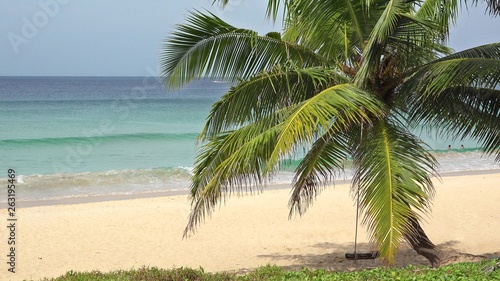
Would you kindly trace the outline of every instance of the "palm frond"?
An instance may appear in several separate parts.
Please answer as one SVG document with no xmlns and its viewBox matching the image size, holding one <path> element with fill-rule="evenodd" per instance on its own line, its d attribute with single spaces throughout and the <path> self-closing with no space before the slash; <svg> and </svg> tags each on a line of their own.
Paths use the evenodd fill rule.
<svg viewBox="0 0 500 281">
<path fill-rule="evenodd" d="M 496 42 L 498 43 L 493 43 L 475 47 L 458 52 L 448 55 L 435 61 L 436 62 L 444 61 L 449 60 L 465 58 L 475 58 L 496 59 L 500 59 L 500 42 Z"/>
<path fill-rule="evenodd" d="M 194 12 L 188 18 L 186 24 L 179 25 L 165 43 L 161 59 L 161 73 L 170 87 L 178 87 L 188 82 L 193 78 L 205 75 L 221 79 L 228 79 L 232 81 L 238 78 L 244 80 L 256 73 L 287 61 L 293 61 L 300 65 L 306 66 L 315 64 L 319 66 L 322 58 L 302 47 L 279 40 L 274 37 L 260 36 L 254 31 L 233 27 L 216 16 L 210 13 L 204 14 L 200 12 Z"/>
<path fill-rule="evenodd" d="M 470 137 L 479 141 L 484 148 L 486 153 L 496 154 L 496 160 L 500 161 L 500 106 L 500 48 L 500 42 L 470 49 L 444 57 L 423 66 L 402 85 L 398 99 L 399 106 L 407 109 L 412 124 L 430 124 L 441 133 L 459 138 L 465 138 Z"/>
<path fill-rule="evenodd" d="M 415 232 L 408 218 L 420 219 L 422 214 L 429 210 L 431 197 L 434 192 L 432 182 L 429 174 L 435 174 L 435 160 L 419 140 L 393 121 L 389 122 L 380 121 L 365 129 L 353 157 L 357 169 L 353 180 L 353 193 L 360 195 L 360 207 L 365 216 L 363 221 L 368 227 L 370 234 L 386 261 L 392 263 L 400 243 L 404 240 L 405 236 L 410 236 Z"/>
<path fill-rule="evenodd" d="M 285 16 L 287 15 L 287 11 L 289 4 L 290 0 L 268 0 L 268 3 L 266 13 L 266 17 L 274 21 L 276 21 L 280 7 L 281 7 L 281 2 L 283 2 L 283 15 Z"/>
<path fill-rule="evenodd" d="M 436 31 L 436 23 L 410 15 L 404 14 L 401 17 L 393 33 L 388 37 L 386 50 L 387 48 L 390 53 L 396 52 L 399 54 L 398 59 L 402 69 L 411 69 L 418 66 L 419 67 L 444 55 L 448 55 L 452 53 L 451 49 L 440 44 L 438 38 L 441 34 Z M 410 53 L 413 55 L 411 56 L 404 55 Z"/>
<path fill-rule="evenodd" d="M 448 36 L 449 32 L 449 28 L 456 23 L 457 18 L 459 9 L 459 1 L 455 0 L 426 0 L 421 2 L 422 3 L 417 12 L 416 16 L 423 19 L 427 19 L 437 24 L 437 29 L 442 35 L 443 40 Z"/>
<path fill-rule="evenodd" d="M 486 154 L 496 154 L 496 161 L 500 162 L 500 90 L 458 86 L 446 89 L 436 96 L 432 98 L 416 98 L 408 101 L 408 105 L 412 124 L 416 124 L 428 126 L 436 129 L 439 134 L 453 136 L 457 139 L 471 138 L 477 140 L 484 149 Z"/>
<path fill-rule="evenodd" d="M 204 146 L 195 166 L 191 189 L 192 209 L 188 225 L 185 234 L 194 229 L 213 209 L 219 200 L 228 196 L 236 190 L 252 190 L 252 187 L 260 187 L 279 168 L 282 160 L 299 148 L 315 141 L 319 137 L 318 132 L 327 132 L 331 130 L 344 130 L 351 125 L 369 122 L 372 117 L 385 115 L 385 110 L 382 103 L 369 94 L 360 90 L 349 84 L 342 84 L 327 89 L 305 101 L 295 105 L 278 110 L 273 114 L 246 125 L 231 132 L 221 133 L 211 138 Z"/>
<path fill-rule="evenodd" d="M 418 92 L 423 94 L 424 96 L 431 97 L 438 95 L 443 91 L 448 88 L 461 85 L 493 89 L 499 85 L 500 85 L 500 60 L 496 60 L 479 58 L 472 58 L 468 59 L 458 59 L 439 62 L 435 64 L 424 73 L 420 73 L 418 78 L 423 78 L 422 74 L 426 76 L 425 90 L 422 84 L 417 88 L 421 88 Z M 416 80 L 411 79 L 406 84 L 412 83 Z"/>
<path fill-rule="evenodd" d="M 407 11 L 409 6 L 402 0 L 389 0 L 385 8 L 371 32 L 368 42 L 363 51 L 364 60 L 355 78 L 356 85 L 361 88 L 366 88 L 370 78 L 377 77 L 374 74 L 379 67 L 381 58 L 384 53 L 387 41 L 396 29 L 398 24 L 402 19 L 401 15 L 406 11 Z"/>
<path fill-rule="evenodd" d="M 481 46 L 453 54 L 431 62 L 411 71 L 407 74 L 409 77 L 402 86 L 402 97 L 406 99 L 406 94 L 416 93 L 425 97 L 434 97 L 447 89 L 458 86 L 494 89 L 500 85 L 500 42 L 492 44 Z"/>
<path fill-rule="evenodd" d="M 343 170 L 345 162 L 349 155 L 349 134 L 342 132 L 335 132 L 332 130 L 321 137 L 312 144 L 307 153 L 298 166 L 295 171 L 295 175 L 292 185 L 292 194 L 289 201 L 290 212 L 289 217 L 296 213 L 302 215 L 312 203 L 321 190 L 331 182 L 339 172 Z"/>
<path fill-rule="evenodd" d="M 322 67 L 303 68 L 283 65 L 285 66 L 277 66 L 266 72 L 261 72 L 246 81 L 242 81 L 237 85 L 231 88 L 228 93 L 221 97 L 219 101 L 214 104 L 208 118 L 205 126 L 200 136 L 201 140 L 216 134 L 219 132 L 236 128 L 249 122 L 255 121 L 274 112 L 280 108 L 291 106 L 310 98 L 322 90 L 330 86 L 348 82 L 347 78 L 343 76 L 331 69 Z"/>
<path fill-rule="evenodd" d="M 204 144 L 201 151 L 198 155 L 193 172 L 192 183 L 190 189 L 190 195 L 192 207 L 187 226 L 184 232 L 184 236 L 195 230 L 198 224 L 204 221 L 222 199 L 226 199 L 231 193 L 235 192 L 260 190 L 266 181 L 262 168 L 266 162 L 276 138 L 278 127 L 271 124 L 278 122 L 269 117 L 267 120 L 251 124 L 234 131 L 220 134 Z"/>
<path fill-rule="evenodd" d="M 343 131 L 355 124 L 370 122 L 371 118 L 384 116 L 386 113 L 384 104 L 374 96 L 358 88 L 351 84 L 341 84 L 326 89 L 309 99 L 295 106 L 289 116 L 283 120 L 273 151 L 268 160 L 265 171 L 270 170 L 278 163 L 280 159 L 296 147 L 297 143 L 304 144 L 312 143 L 317 138 L 330 130 Z"/>
<path fill-rule="evenodd" d="M 294 28 L 298 28 L 301 34 L 315 35 L 321 30 L 329 30 L 333 32 L 337 29 L 342 29 L 344 23 L 349 25 L 349 29 L 352 29 L 357 39 L 358 44 L 364 44 L 365 34 L 364 35 L 365 28 L 360 25 L 364 22 L 359 22 L 361 18 L 360 16 L 363 12 L 362 3 L 354 1 L 344 0 L 329 1 L 323 0 L 318 1 L 306 0 L 294 1 L 290 8 L 290 12 L 294 17 Z M 303 40 L 304 44 L 308 44 L 307 40 Z M 323 35 L 327 34 L 324 32 L 319 32 Z M 310 39 L 314 37 L 308 37 L 305 39 Z M 324 36 L 314 36 L 320 38 Z"/>
</svg>

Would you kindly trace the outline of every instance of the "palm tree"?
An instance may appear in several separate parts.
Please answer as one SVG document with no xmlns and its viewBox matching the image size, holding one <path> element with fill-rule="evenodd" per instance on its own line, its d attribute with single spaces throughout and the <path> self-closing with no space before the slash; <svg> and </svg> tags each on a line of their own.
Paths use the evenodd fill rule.
<svg viewBox="0 0 500 281">
<path fill-rule="evenodd" d="M 212 14 L 195 11 L 187 18 L 187 23 L 179 25 L 167 40 L 162 57 L 163 76 L 170 87 L 178 87 L 204 75 L 233 81 L 235 85 L 213 106 L 199 140 L 203 144 L 197 156 L 191 188 L 192 209 L 185 235 L 194 230 L 216 206 L 234 192 L 260 190 L 287 162 L 283 160 L 305 153 L 295 172 L 290 202 L 290 215 L 303 213 L 325 186 L 329 185 L 343 169 L 347 159 L 351 159 L 355 172 L 352 182 L 353 193 L 359 196 L 365 223 L 383 258 L 390 264 L 401 242 L 405 239 L 434 265 L 439 265 L 439 253 L 420 225 L 423 215 L 428 213 L 434 191 L 431 178 L 437 175 L 436 162 L 426 145 L 411 130 L 417 125 L 432 126 L 445 136 L 476 138 L 500 162 L 500 90 L 500 42 L 456 53 L 444 45 L 448 30 L 457 13 L 457 1 L 435 0 L 408 1 L 404 0 L 301 0 L 287 1 L 269 0 L 268 16 L 275 19 L 279 4 L 285 4 L 284 32 L 259 35 L 255 32 L 234 27 Z"/>
</svg>

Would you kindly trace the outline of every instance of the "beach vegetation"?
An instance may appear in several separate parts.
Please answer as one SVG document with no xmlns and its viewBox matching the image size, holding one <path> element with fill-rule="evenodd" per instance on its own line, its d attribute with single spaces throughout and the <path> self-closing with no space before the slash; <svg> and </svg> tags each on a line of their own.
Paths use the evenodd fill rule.
<svg viewBox="0 0 500 281">
<path fill-rule="evenodd" d="M 440 264 L 440 254 L 420 225 L 429 213 L 435 192 L 432 177 L 438 177 L 438 165 L 428 145 L 421 140 L 415 130 L 417 126 L 431 128 L 446 137 L 475 139 L 484 149 L 485 153 L 496 155 L 496 161 L 500 161 L 500 42 L 455 52 L 446 45 L 450 28 L 457 19 L 460 1 L 436 0 L 292 0 L 269 0 L 267 18 L 274 20 L 283 10 L 283 32 L 271 32 L 260 36 L 257 32 L 233 26 L 210 12 L 192 11 L 185 23 L 177 25 L 166 41 L 161 62 L 163 78 L 170 87 L 180 87 L 193 79 L 207 76 L 232 82 L 234 86 L 214 104 L 199 138 L 201 145 L 195 163 L 190 190 L 192 208 L 185 234 L 189 234 L 222 202 L 232 195 L 241 192 L 260 192 L 274 175 L 286 165 L 287 159 L 301 159 L 296 169 L 289 203 L 291 216 L 303 214 L 321 191 L 342 176 L 346 159 L 351 159 L 354 172 L 352 180 L 352 195 L 357 202 L 372 241 L 386 262 L 392 264 L 397 251 L 403 241 L 409 242 L 416 251 L 427 258 L 434 267 Z M 224 5 L 229 1 L 214 1 Z"/>
<path fill-rule="evenodd" d="M 110 280 L 123 281 L 127 280 L 134 281 L 151 281 L 155 280 L 176 281 L 196 280 L 203 281 L 257 281 L 280 280 L 333 280 L 346 281 L 379 280 L 446 280 L 450 281 L 461 280 L 500 280 L 500 260 L 492 259 L 474 263 L 460 263 L 443 266 L 439 268 L 431 268 L 424 266 L 409 266 L 402 268 L 378 268 L 347 272 L 332 272 L 322 269 L 313 270 L 305 268 L 298 270 L 291 271 L 275 265 L 266 265 L 242 274 L 231 272 L 212 273 L 206 272 L 202 268 L 194 269 L 184 267 L 172 269 L 162 269 L 155 267 L 144 267 L 137 269 L 116 271 L 105 273 L 99 271 L 83 272 L 77 272 L 71 271 L 59 277 L 50 279 L 46 278 L 42 281 L 85 281 L 89 280 L 106 281 Z"/>
</svg>

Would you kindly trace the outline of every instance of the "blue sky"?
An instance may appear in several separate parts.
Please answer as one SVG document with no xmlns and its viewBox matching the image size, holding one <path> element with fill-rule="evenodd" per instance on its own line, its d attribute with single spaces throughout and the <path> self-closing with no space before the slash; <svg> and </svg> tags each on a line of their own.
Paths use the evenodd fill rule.
<svg viewBox="0 0 500 281">
<path fill-rule="evenodd" d="M 185 1 L 157 0 L 140 1 L 136 0 L 26 0 L 20 1 L 0 0 L 0 76 L 14 75 L 19 76 L 141 76 L 150 75 L 151 69 L 155 69 L 158 64 L 162 41 L 177 23 L 182 23 L 189 10 L 198 9 L 208 9 L 233 25 L 256 30 L 263 33 L 273 30 L 279 31 L 280 27 L 267 22 L 264 17 L 267 0 L 237 0 L 224 11 L 211 4 L 212 0 L 189 0 Z M 457 25 L 452 31 L 449 44 L 457 50 L 488 43 L 500 41 L 500 17 L 492 18 L 484 14 L 484 6 L 475 8 L 463 9 Z"/>
</svg>

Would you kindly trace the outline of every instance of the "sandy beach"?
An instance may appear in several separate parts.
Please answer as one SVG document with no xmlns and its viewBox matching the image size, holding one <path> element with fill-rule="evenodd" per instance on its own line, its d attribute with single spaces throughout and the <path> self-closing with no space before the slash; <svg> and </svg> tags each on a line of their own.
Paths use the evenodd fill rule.
<svg viewBox="0 0 500 281">
<path fill-rule="evenodd" d="M 202 267 L 208 271 L 228 271 L 245 272 L 261 265 L 274 264 L 291 269 L 306 267 L 333 270 L 352 270 L 357 268 L 381 266 L 380 260 L 359 261 L 357 265 L 344 259 L 344 254 L 353 250 L 356 209 L 347 184 L 340 184 L 325 190 L 305 215 L 289 220 L 287 204 L 290 189 L 265 190 L 263 194 L 233 197 L 198 228 L 198 232 L 187 239 L 182 238 L 190 208 L 187 196 L 182 195 L 96 202 L 26 207 L 19 203 L 16 226 L 16 274 L 7 273 L 7 264 L 2 261 L 0 278 L 6 280 L 39 279 L 45 277 L 57 277 L 71 270 L 77 271 L 130 269 L 145 266 L 167 268 L 186 266 L 195 268 Z M 424 227 L 430 239 L 440 247 L 475 255 L 500 256 L 500 171 L 491 173 L 445 176 L 435 182 L 437 193 L 431 214 Z M 397 258 L 397 266 L 428 263 L 404 244 Z M 360 227 L 358 237 L 360 251 L 374 250 L 373 245 L 369 244 L 364 228 Z M 0 236 L 2 260 L 6 260 L 7 233 L 4 226 Z M 2 207 L 1 216 L 3 224 L 7 224 L 7 209 Z"/>
</svg>

